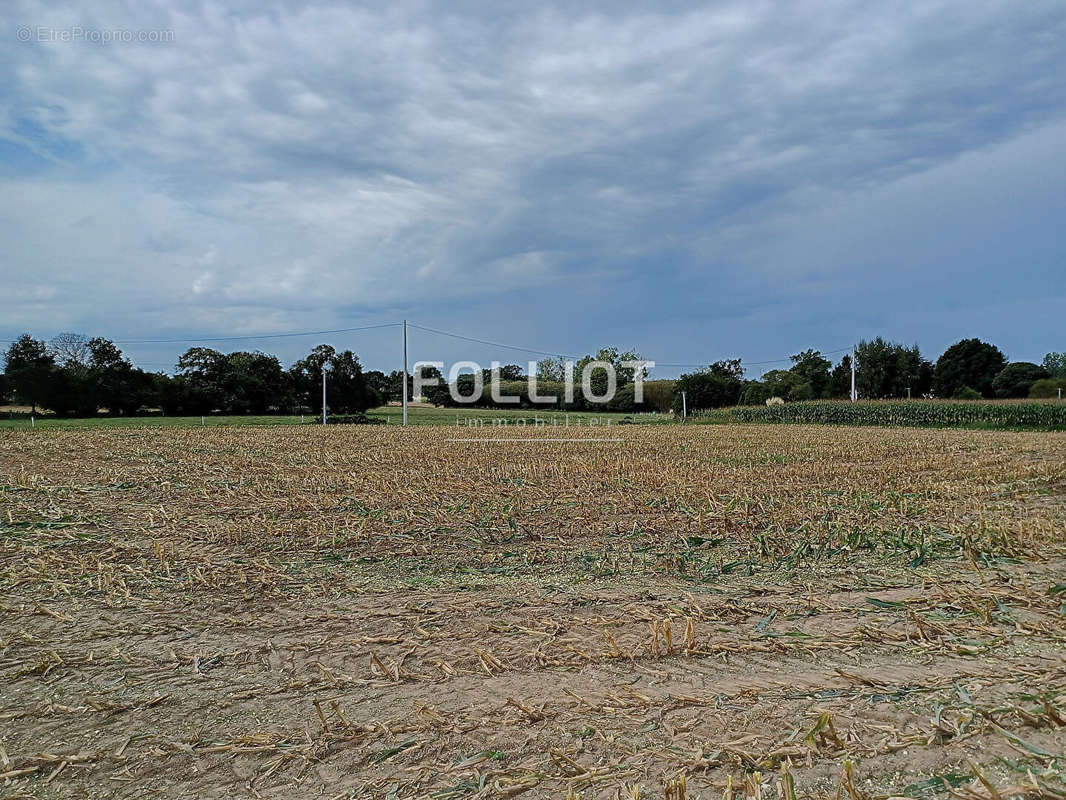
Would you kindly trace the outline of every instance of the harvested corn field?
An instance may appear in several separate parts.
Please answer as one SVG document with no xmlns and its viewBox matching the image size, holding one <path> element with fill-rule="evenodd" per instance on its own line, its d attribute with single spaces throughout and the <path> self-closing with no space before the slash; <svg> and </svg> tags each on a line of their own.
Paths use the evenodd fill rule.
<svg viewBox="0 0 1066 800">
<path fill-rule="evenodd" d="M 739 425 L 500 431 L 328 427 L 0 431 L 0 793 L 3 797 L 522 798 L 938 797 L 1066 798 L 1066 434 Z"/>
</svg>

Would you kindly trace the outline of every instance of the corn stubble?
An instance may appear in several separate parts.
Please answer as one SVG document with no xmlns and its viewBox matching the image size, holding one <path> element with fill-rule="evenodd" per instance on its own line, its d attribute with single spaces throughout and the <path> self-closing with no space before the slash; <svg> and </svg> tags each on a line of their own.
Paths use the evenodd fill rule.
<svg viewBox="0 0 1066 800">
<path fill-rule="evenodd" d="M 568 431 L 568 437 L 623 441 L 550 442 L 551 431 L 510 430 L 514 442 L 456 443 L 454 429 L 238 428 L 0 432 L 0 795 L 5 796 L 203 796 L 381 798 L 629 798 L 753 800 L 927 798 L 1066 800 L 1066 434 L 741 425 Z"/>
</svg>

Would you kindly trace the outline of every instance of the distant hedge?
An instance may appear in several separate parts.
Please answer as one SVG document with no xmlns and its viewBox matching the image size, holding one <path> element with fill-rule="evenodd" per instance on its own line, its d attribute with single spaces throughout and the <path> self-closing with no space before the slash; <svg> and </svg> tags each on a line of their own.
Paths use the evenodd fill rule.
<svg viewBox="0 0 1066 800">
<path fill-rule="evenodd" d="M 327 424 L 365 424 L 373 425 L 386 424 L 387 420 L 375 417 L 370 417 L 362 413 L 356 413 L 354 414 L 345 414 L 327 415 Z"/>
<path fill-rule="evenodd" d="M 970 427 L 1016 429 L 1066 429 L 1066 403 L 1002 403 L 903 401 L 840 402 L 812 401 L 769 406 L 736 407 L 708 417 L 709 422 L 828 424 L 849 425 L 928 427 Z"/>
<path fill-rule="evenodd" d="M 1030 388 L 1029 397 L 1038 399 L 1043 398 L 1049 399 L 1058 397 L 1060 390 L 1066 395 L 1066 376 L 1063 377 L 1042 379 L 1034 382 Z"/>
</svg>

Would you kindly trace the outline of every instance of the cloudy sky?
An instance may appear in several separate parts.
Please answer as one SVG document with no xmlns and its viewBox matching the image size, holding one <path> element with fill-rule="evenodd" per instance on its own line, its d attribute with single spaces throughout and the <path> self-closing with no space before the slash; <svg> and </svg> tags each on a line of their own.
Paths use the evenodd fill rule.
<svg viewBox="0 0 1066 800">
<path fill-rule="evenodd" d="M 6 0 L 0 32 L 0 340 L 28 331 L 44 339 L 67 329 L 124 341 L 345 328 L 410 319 L 424 326 L 568 355 L 610 344 L 634 348 L 662 363 L 704 363 L 727 356 L 763 363 L 809 347 L 833 351 L 875 334 L 920 345 L 933 358 L 956 339 L 975 335 L 996 342 L 1013 359 L 1039 360 L 1047 350 L 1066 350 L 1066 15 L 1063 1 L 794 2 L 634 3 L 387 2 L 365 6 L 309 2 L 42 2 Z M 290 361 L 322 338 L 355 350 L 371 368 L 398 368 L 400 340 L 394 328 L 318 337 L 215 343 L 220 349 L 261 348 Z M 522 360 L 523 354 L 412 330 L 411 358 Z M 188 344 L 126 344 L 126 352 L 149 369 L 167 367 Z"/>
</svg>

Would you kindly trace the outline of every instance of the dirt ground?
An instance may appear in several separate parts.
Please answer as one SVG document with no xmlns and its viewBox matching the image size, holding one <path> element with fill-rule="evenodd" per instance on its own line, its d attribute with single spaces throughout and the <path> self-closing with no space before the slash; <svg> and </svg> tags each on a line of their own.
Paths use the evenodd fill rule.
<svg viewBox="0 0 1066 800">
<path fill-rule="evenodd" d="M 0 797 L 529 798 L 912 797 L 1066 797 L 1066 434 L 732 426 L 589 429 L 560 431 L 300 427 L 0 432 Z"/>
</svg>

